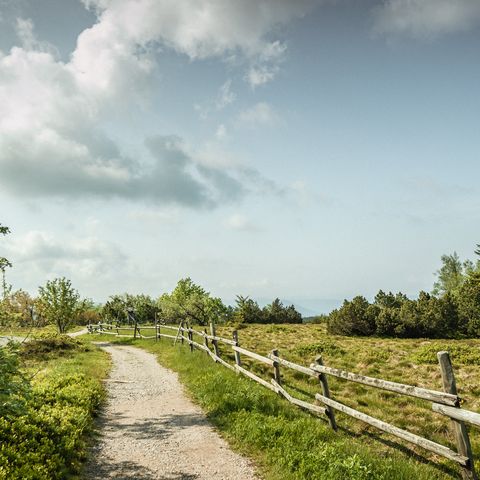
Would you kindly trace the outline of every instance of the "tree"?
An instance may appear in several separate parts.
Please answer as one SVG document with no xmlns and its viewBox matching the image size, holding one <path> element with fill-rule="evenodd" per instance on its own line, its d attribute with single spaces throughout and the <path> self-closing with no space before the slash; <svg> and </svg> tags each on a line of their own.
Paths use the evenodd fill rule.
<svg viewBox="0 0 480 480">
<path fill-rule="evenodd" d="M 228 315 L 228 309 L 223 303 L 220 298 L 213 297 L 200 286 L 196 284 L 189 278 L 180 279 L 171 294 L 163 294 L 158 300 L 158 306 L 161 312 L 161 317 L 169 323 L 178 323 L 183 320 L 186 320 L 199 325 L 206 325 L 210 322 L 223 322 Z"/>
<path fill-rule="evenodd" d="M 133 295 L 125 293 L 121 295 L 114 295 L 110 296 L 108 301 L 104 305 L 101 310 L 101 315 L 106 321 L 119 322 L 128 321 L 127 310 L 134 310 L 138 323 L 142 323 L 153 322 L 155 318 L 155 314 L 158 309 L 154 300 L 147 295 Z"/>
<path fill-rule="evenodd" d="M 47 282 L 44 287 L 39 287 L 39 298 L 40 314 L 48 323 L 55 324 L 59 333 L 65 333 L 70 325 L 75 322 L 76 318 L 85 308 L 84 303 L 80 300 L 80 296 L 77 290 L 72 287 L 70 280 L 62 277 Z"/>
<path fill-rule="evenodd" d="M 344 300 L 343 304 L 339 309 L 335 310 L 331 313 L 327 324 L 327 328 L 329 333 L 344 335 L 360 335 L 365 336 L 372 335 L 376 329 L 376 320 L 379 310 L 378 306 L 371 304 L 362 296 L 356 296 L 350 301 Z"/>
<path fill-rule="evenodd" d="M 466 264 L 462 264 L 458 255 L 455 251 L 452 255 L 442 255 L 441 260 L 443 264 L 441 268 L 436 272 L 437 280 L 434 284 L 433 291 L 432 291 L 434 295 L 442 295 L 448 292 L 454 293 L 458 291 L 465 278 L 464 272 L 464 268 L 469 266 Z"/>
<path fill-rule="evenodd" d="M 265 323 L 274 323 L 278 324 L 283 323 L 302 323 L 302 317 L 300 313 L 296 311 L 294 305 L 292 305 L 285 307 L 278 297 L 272 303 L 268 305 L 263 308 L 262 316 Z"/>
<path fill-rule="evenodd" d="M 466 334 L 470 336 L 480 336 L 480 272 L 475 272 L 466 279 L 460 290 L 457 301 L 458 306 L 459 326 L 460 333 Z"/>
<path fill-rule="evenodd" d="M 250 298 L 237 295 L 236 298 L 236 306 L 234 310 L 234 319 L 240 323 L 263 323 L 263 313 L 257 302 Z"/>
<path fill-rule="evenodd" d="M 0 269 L 2 276 L 2 294 L 4 301 L 11 291 L 11 286 L 7 284 L 6 279 L 6 268 L 11 268 L 12 266 L 10 261 L 4 257 L 0 257 Z M 0 224 L 0 234 L 4 236 L 10 233 L 10 229 L 7 227 Z"/>
</svg>

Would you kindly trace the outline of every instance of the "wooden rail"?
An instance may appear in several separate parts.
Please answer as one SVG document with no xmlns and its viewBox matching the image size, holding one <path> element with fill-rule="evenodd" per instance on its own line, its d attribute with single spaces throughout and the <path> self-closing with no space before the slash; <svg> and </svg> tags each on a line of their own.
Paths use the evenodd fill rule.
<svg viewBox="0 0 480 480">
<path fill-rule="evenodd" d="M 183 323 L 179 326 L 164 325 L 125 327 L 107 324 L 89 325 L 89 333 L 103 333 L 125 337 L 129 335 L 119 335 L 119 330 L 132 330 L 143 338 L 154 338 L 158 340 L 165 337 L 187 343 L 191 350 L 196 349 L 203 351 L 216 362 L 251 379 L 278 394 L 294 405 L 328 419 L 332 428 L 336 430 L 337 426 L 333 411 L 337 410 L 380 430 L 455 462 L 462 467 L 462 475 L 464 479 L 476 480 L 473 457 L 468 434 L 465 423 L 480 427 L 480 413 L 460 409 L 460 399 L 457 393 L 451 362 L 447 352 L 439 352 L 438 356 L 444 388 L 443 392 L 362 375 L 323 365 L 321 357 L 317 357 L 316 362 L 306 366 L 297 364 L 281 357 L 276 349 L 265 356 L 239 346 L 238 332 L 234 330 L 232 340 L 216 335 L 215 326 L 210 325 L 210 334 L 185 327 Z M 328 375 L 380 389 L 432 402 L 432 410 L 451 419 L 457 445 L 457 451 L 407 431 L 341 403 L 331 398 L 327 379 Z M 324 405 L 318 405 L 296 398 L 285 389 L 281 378 L 280 365 L 308 376 L 318 378 L 322 393 L 315 394 L 315 399 Z M 268 381 L 253 373 L 242 366 L 241 354 L 272 367 L 273 378 Z M 219 342 L 230 346 L 235 358 L 235 364 L 231 365 L 221 357 L 218 347 Z M 155 329 L 155 336 L 142 336 L 140 330 Z M 161 333 L 162 329 L 175 330 L 176 335 Z M 203 343 L 193 341 L 193 335 L 203 338 Z M 210 341 L 214 351 L 209 348 Z M 116 329 L 117 333 L 108 330 Z"/>
<path fill-rule="evenodd" d="M 436 443 L 419 436 L 406 431 L 380 420 L 358 411 L 341 403 L 316 393 L 315 398 L 323 403 L 352 417 L 362 421 L 383 431 L 389 433 L 437 454 L 454 461 L 463 466 L 466 466 L 470 463 L 468 458 L 457 453 L 447 447 Z"/>
<path fill-rule="evenodd" d="M 436 412 L 457 420 L 474 425 L 480 427 L 480 414 L 470 411 L 459 408 L 451 407 L 439 404 L 433 403 L 432 406 L 432 410 Z"/>
<path fill-rule="evenodd" d="M 395 392 L 405 395 L 423 399 L 434 402 L 452 406 L 458 406 L 460 402 L 459 396 L 446 393 L 417 387 L 365 376 L 349 372 L 334 368 L 316 364 L 311 364 L 310 369 L 318 373 L 323 373 L 347 380 L 377 388 Z"/>
</svg>

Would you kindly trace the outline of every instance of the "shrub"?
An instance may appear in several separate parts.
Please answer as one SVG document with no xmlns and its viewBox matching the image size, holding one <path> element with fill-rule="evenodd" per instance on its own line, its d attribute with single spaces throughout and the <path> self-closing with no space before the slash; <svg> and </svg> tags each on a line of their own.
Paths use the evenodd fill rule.
<svg viewBox="0 0 480 480">
<path fill-rule="evenodd" d="M 303 345 L 300 345 L 294 348 L 294 352 L 301 356 L 312 356 L 320 354 L 325 354 L 333 356 L 345 353 L 345 351 L 331 341 L 326 340 L 319 343 L 315 343 Z"/>
<path fill-rule="evenodd" d="M 329 333 L 344 335 L 372 335 L 376 330 L 375 320 L 378 308 L 374 305 L 370 305 L 368 301 L 363 296 L 357 296 L 351 301 L 345 300 L 342 306 L 338 310 L 334 310 L 330 315 L 327 326 Z"/>
<path fill-rule="evenodd" d="M 57 374 L 44 379 L 33 386 L 31 396 L 24 403 L 24 411 L 10 418 L 0 414 L 0 479 L 17 480 L 23 479 L 52 480 L 66 478 L 67 474 L 79 471 L 79 462 L 85 451 L 84 434 L 91 424 L 91 414 L 98 406 L 102 398 L 102 390 L 99 383 L 79 374 L 61 376 Z"/>
<path fill-rule="evenodd" d="M 437 352 L 442 351 L 449 351 L 453 364 L 466 365 L 480 365 L 480 351 L 478 347 L 457 343 L 450 343 L 432 342 L 420 347 L 409 356 L 409 360 L 415 363 L 422 364 L 434 364 L 438 363 Z"/>
<path fill-rule="evenodd" d="M 87 350 L 87 346 L 79 341 L 72 338 L 66 335 L 58 335 L 44 334 L 23 344 L 21 348 L 23 358 L 28 359 L 36 358 L 39 359 L 44 359 L 51 355 L 61 356 L 74 351 L 83 351 Z"/>
</svg>

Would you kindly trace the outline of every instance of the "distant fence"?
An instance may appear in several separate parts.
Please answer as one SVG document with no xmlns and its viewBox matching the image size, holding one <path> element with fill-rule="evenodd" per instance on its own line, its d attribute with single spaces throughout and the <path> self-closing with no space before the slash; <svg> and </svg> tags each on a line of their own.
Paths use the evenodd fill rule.
<svg viewBox="0 0 480 480">
<path fill-rule="evenodd" d="M 443 384 L 443 392 L 361 375 L 323 365 L 321 356 L 317 357 L 314 363 L 308 366 L 302 366 L 282 358 L 274 348 L 267 357 L 241 347 L 239 343 L 238 332 L 234 331 L 230 340 L 216 335 L 215 325 L 210 324 L 210 333 L 195 330 L 184 323 L 177 327 L 157 323 L 153 326 L 140 326 L 136 324 L 130 327 L 123 327 L 111 324 L 100 323 L 88 326 L 89 332 L 115 335 L 119 337 L 156 339 L 167 338 L 189 344 L 191 352 L 195 348 L 206 352 L 215 362 L 244 375 L 282 396 L 289 402 L 314 413 L 326 417 L 333 429 L 338 430 L 334 411 L 337 410 L 376 428 L 455 462 L 462 468 L 462 477 L 466 479 L 477 479 L 474 466 L 474 461 L 466 423 L 480 427 L 480 414 L 461 408 L 452 365 L 448 352 L 442 351 L 437 353 Z M 457 451 L 361 412 L 332 399 L 328 384 L 328 375 L 406 396 L 415 397 L 432 402 L 432 410 L 451 419 L 453 432 L 457 447 Z M 315 399 L 325 406 L 318 405 L 296 398 L 286 391 L 282 383 L 280 367 L 284 367 L 318 379 L 322 392 L 315 395 Z M 273 377 L 270 382 L 249 371 L 242 366 L 241 354 L 272 367 Z M 235 364 L 230 364 L 220 356 L 219 342 L 231 347 L 235 360 Z M 194 340 L 194 335 L 202 339 L 202 344 Z M 123 333 L 131 330 L 131 334 Z M 210 341 L 213 351 L 209 346 Z"/>
</svg>

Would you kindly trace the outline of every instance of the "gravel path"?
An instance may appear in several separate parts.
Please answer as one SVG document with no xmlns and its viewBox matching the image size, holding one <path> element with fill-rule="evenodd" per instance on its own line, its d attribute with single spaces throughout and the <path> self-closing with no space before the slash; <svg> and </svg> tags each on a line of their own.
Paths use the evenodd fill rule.
<svg viewBox="0 0 480 480">
<path fill-rule="evenodd" d="M 100 344 L 112 356 L 113 370 L 107 382 L 109 399 L 107 407 L 100 420 L 100 438 L 92 453 L 92 459 L 85 472 L 85 479 L 106 479 L 185 480 L 203 479 L 234 480 L 255 480 L 254 468 L 246 459 L 231 451 L 226 443 L 212 428 L 199 407 L 193 404 L 186 396 L 176 374 L 158 364 L 154 355 L 134 347 Z"/>
</svg>

